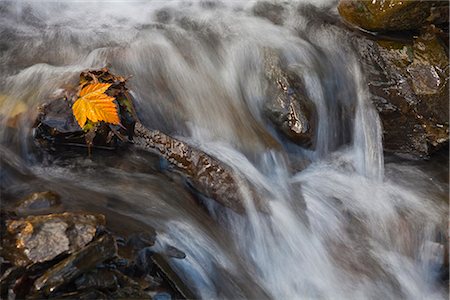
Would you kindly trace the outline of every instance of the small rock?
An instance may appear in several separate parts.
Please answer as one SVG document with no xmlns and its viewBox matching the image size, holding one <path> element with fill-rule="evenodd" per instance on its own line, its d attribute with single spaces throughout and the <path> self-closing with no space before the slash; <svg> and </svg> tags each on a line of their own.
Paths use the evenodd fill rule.
<svg viewBox="0 0 450 300">
<path fill-rule="evenodd" d="M 14 211 L 18 216 L 25 216 L 41 214 L 46 213 L 53 212 L 60 207 L 61 203 L 59 195 L 55 193 L 50 191 L 44 192 L 37 192 L 30 195 L 22 200 L 15 206 Z"/>
<path fill-rule="evenodd" d="M 119 145 L 131 138 L 136 118 L 131 96 L 126 86 L 126 80 L 122 77 L 111 74 L 107 68 L 97 70 L 88 70 L 80 74 L 80 87 L 93 82 L 107 83 L 112 84 L 105 93 L 114 98 L 118 105 L 118 110 L 121 126 L 98 122 L 94 123 L 90 121 L 84 127 L 85 131 L 80 127 L 75 118 L 72 111 L 72 102 L 77 99 L 77 95 L 72 91 L 67 91 L 67 96 L 52 100 L 40 107 L 40 112 L 35 122 L 34 129 L 34 135 L 37 141 L 46 146 L 48 145 L 69 144 L 73 146 L 90 147 L 90 146 L 109 149 L 114 149 Z"/>
<path fill-rule="evenodd" d="M 56 292 L 64 286 L 70 283 L 80 275 L 94 268 L 98 264 L 112 258 L 117 255 L 117 247 L 114 238 L 109 235 L 103 235 L 79 251 L 74 253 L 65 259 L 49 269 L 40 277 L 34 283 L 35 290 L 42 293 L 47 296 L 55 292 Z"/>
<path fill-rule="evenodd" d="M 12 292 L 12 288 L 17 279 L 24 273 L 25 269 L 26 268 L 22 267 L 12 266 L 6 270 L 2 270 L 2 275 L 0 278 L 0 297 L 3 299 L 8 299 L 8 294 L 11 289 Z"/>
<path fill-rule="evenodd" d="M 184 252 L 173 246 L 170 246 L 170 245 L 166 247 L 165 254 L 168 256 L 173 258 L 182 259 L 186 258 L 186 254 Z"/>
<path fill-rule="evenodd" d="M 5 252 L 10 261 L 19 266 L 24 266 L 33 263 L 37 263 L 51 260 L 63 253 L 71 253 L 80 249 L 92 240 L 97 230 L 97 226 L 105 224 L 105 220 L 103 215 L 99 215 L 65 212 L 67 213 L 34 216 L 30 216 L 24 219 L 12 220 L 7 221 L 7 237 L 4 243 L 16 251 Z"/>
<path fill-rule="evenodd" d="M 157 270 L 162 276 L 179 295 L 186 299 L 192 299 L 196 298 L 192 292 L 176 273 L 173 270 L 161 254 L 154 253 L 151 258 Z"/>
<path fill-rule="evenodd" d="M 141 233 L 137 233 L 131 234 L 127 241 L 127 246 L 131 247 L 135 250 L 140 250 L 146 247 L 149 247 L 154 245 L 156 238 L 156 233 L 154 232 L 139 232 Z"/>
<path fill-rule="evenodd" d="M 118 281 L 117 277 L 113 271 L 106 269 L 97 269 L 84 274 L 75 280 L 75 284 L 78 290 L 84 290 L 92 288 L 96 289 L 105 290 L 113 290 L 117 289 L 118 285 Z"/>
<path fill-rule="evenodd" d="M 265 74 L 268 84 L 267 94 L 268 98 L 264 108 L 265 114 L 274 125 L 280 131 L 288 138 L 292 141 L 306 147 L 314 148 L 315 144 L 315 121 L 316 117 L 315 106 L 311 100 L 307 98 L 302 79 L 296 73 L 287 71 L 288 67 L 284 65 L 279 53 L 271 49 L 264 49 L 264 66 Z"/>
<path fill-rule="evenodd" d="M 135 261 L 135 265 L 134 267 L 136 275 L 140 273 L 141 274 L 148 274 L 153 268 L 153 261 L 151 258 L 154 253 L 151 249 L 152 248 L 144 248 L 140 250 L 136 256 Z"/>
</svg>

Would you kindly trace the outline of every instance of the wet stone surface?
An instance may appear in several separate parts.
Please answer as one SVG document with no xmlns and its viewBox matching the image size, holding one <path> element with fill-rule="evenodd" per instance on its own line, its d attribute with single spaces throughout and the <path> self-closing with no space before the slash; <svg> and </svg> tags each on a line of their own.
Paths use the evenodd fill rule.
<svg viewBox="0 0 450 300">
<path fill-rule="evenodd" d="M 14 208 L 14 212 L 19 216 L 24 216 L 41 214 L 50 212 L 50 211 L 54 212 L 55 210 L 59 209 L 61 205 L 60 196 L 56 193 L 49 191 L 44 192 L 37 192 L 32 194 L 21 200 L 16 204 Z"/>
<path fill-rule="evenodd" d="M 376 31 L 382 31 L 403 30 L 416 29 L 427 23 L 448 23 L 448 1 L 413 1 L 391 0 L 341 0 L 338 6 L 339 13 L 347 22 L 367 30 Z"/>
<path fill-rule="evenodd" d="M 360 35 L 353 36 L 353 42 L 366 74 L 366 78 L 373 102 L 378 110 L 383 126 L 383 136 L 384 150 L 412 158 L 425 158 L 448 142 L 449 114 L 448 116 L 449 79 L 448 74 L 449 70 L 448 53 L 443 43 L 438 37 L 441 31 L 433 26 L 422 29 L 421 34 L 405 42 L 382 40 L 374 41 Z"/>
<path fill-rule="evenodd" d="M 267 95 L 267 100 L 264 108 L 265 114 L 277 129 L 285 135 L 288 139 L 305 147 L 314 148 L 315 144 L 315 128 L 316 116 L 315 107 L 311 100 L 307 97 L 305 88 L 302 79 L 283 62 L 282 58 L 278 52 L 272 49 L 264 49 L 264 70 L 268 85 L 266 93 Z"/>
<path fill-rule="evenodd" d="M 152 247 L 157 239 L 155 231 L 151 228 L 147 231 L 129 232 L 127 236 L 117 236 L 105 227 L 105 217 L 99 214 L 67 212 L 56 214 L 39 215 L 20 218 L 13 212 L 7 212 L 2 209 L 0 230 L 2 241 L 0 252 L 1 261 L 0 278 L 0 295 L 2 299 L 113 299 L 150 299 L 154 296 L 159 295 L 168 299 L 194 298 L 194 295 L 170 267 L 169 259 L 182 259 L 187 256 L 181 251 L 171 246 L 166 247 L 163 254 L 158 254 Z M 30 199 L 40 199 L 36 195 L 54 196 L 54 193 L 36 193 L 17 203 L 28 203 Z"/>
<path fill-rule="evenodd" d="M 94 123 L 89 120 L 81 129 L 74 116 L 72 110 L 72 104 L 76 101 L 78 97 L 75 90 L 65 90 L 65 95 L 55 99 L 49 99 L 49 101 L 40 107 L 40 111 L 34 125 L 34 135 L 37 142 L 45 147 L 50 148 L 56 145 L 68 145 L 84 147 L 94 147 L 110 149 L 114 149 L 131 138 L 136 119 L 135 112 L 131 97 L 126 86 L 126 79 L 120 76 L 114 76 L 107 68 L 96 70 L 88 70 L 80 74 L 80 87 L 82 87 L 96 82 L 101 83 L 107 83 L 111 85 L 105 93 L 109 96 L 114 97 L 114 101 L 117 105 L 120 118 L 121 126 L 98 122 Z"/>
<path fill-rule="evenodd" d="M 92 240 L 96 232 L 96 227 L 104 224 L 104 217 L 100 215 L 68 213 L 39 216 L 32 216 L 15 220 L 10 220 L 6 222 L 7 229 L 6 244 L 15 245 L 15 251 L 6 254 L 9 260 L 15 264 L 24 266 L 33 263 L 38 263 L 51 260 L 61 254 L 70 253 L 79 250 Z"/>
</svg>

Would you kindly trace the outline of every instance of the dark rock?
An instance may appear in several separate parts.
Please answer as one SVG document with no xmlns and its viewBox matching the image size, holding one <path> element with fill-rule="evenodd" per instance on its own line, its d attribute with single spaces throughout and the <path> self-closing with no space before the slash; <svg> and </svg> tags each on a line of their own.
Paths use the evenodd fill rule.
<svg viewBox="0 0 450 300">
<path fill-rule="evenodd" d="M 159 254 L 155 253 L 152 257 L 153 262 L 155 266 L 158 271 L 162 276 L 179 295 L 185 299 L 192 299 L 196 298 L 192 292 L 172 269 L 163 256 Z"/>
<path fill-rule="evenodd" d="M 128 286 L 123 288 L 122 288 L 112 294 L 111 293 L 111 298 L 114 299 L 151 299 L 151 296 L 144 292 L 140 287 L 136 286 Z"/>
<path fill-rule="evenodd" d="M 290 71 L 277 52 L 271 49 L 264 49 L 264 65 L 265 75 L 268 82 L 268 88 L 267 90 L 268 100 L 265 105 L 265 114 L 275 126 L 279 130 L 292 141 L 306 147 L 314 147 L 315 143 L 315 126 L 316 116 L 315 107 L 311 100 L 307 98 L 302 79 L 294 72 Z"/>
<path fill-rule="evenodd" d="M 184 252 L 173 246 L 170 246 L 170 245 L 166 247 L 165 252 L 166 255 L 173 258 L 182 259 L 186 258 L 186 254 Z"/>
<path fill-rule="evenodd" d="M 161 292 L 156 294 L 151 298 L 154 300 L 171 300 L 172 298 L 170 294 L 165 292 Z"/>
<path fill-rule="evenodd" d="M 52 212 L 55 212 L 56 209 L 60 208 L 61 203 L 59 195 L 50 191 L 45 192 L 36 192 L 21 200 L 17 204 L 14 209 L 15 213 L 20 216 L 24 216 L 40 214 Z"/>
<path fill-rule="evenodd" d="M 137 275 L 146 275 L 150 273 L 153 269 L 153 263 L 152 258 L 151 258 L 154 253 L 150 248 L 145 248 L 143 249 L 137 253 L 135 260 L 134 272 L 135 277 Z"/>
<path fill-rule="evenodd" d="M 258 1 L 253 8 L 253 12 L 255 16 L 261 17 L 266 19 L 272 22 L 273 24 L 278 25 L 282 25 L 284 21 L 285 15 L 284 17 L 285 10 L 283 6 L 279 4 L 270 2 L 268 1 Z"/>
<path fill-rule="evenodd" d="M 239 189 L 240 180 L 245 181 L 226 165 L 214 158 L 201 151 L 196 149 L 185 143 L 156 130 L 150 130 L 144 127 L 141 123 L 136 122 L 134 137 L 133 141 L 135 145 L 145 150 L 155 151 L 166 159 L 189 179 L 196 190 L 205 195 L 215 200 L 224 206 L 229 208 L 239 213 L 243 213 L 245 208 Z M 255 197 L 256 207 L 263 211 L 266 209 L 266 205 L 259 199 Z"/>
<path fill-rule="evenodd" d="M 156 238 L 156 233 L 154 232 L 142 232 L 138 233 L 134 233 L 130 235 L 127 241 L 127 246 L 131 247 L 135 250 L 140 250 L 143 248 L 153 246 L 155 242 Z"/>
<path fill-rule="evenodd" d="M 341 0 L 338 6 L 339 13 L 347 22 L 367 30 L 374 31 L 404 30 L 417 29 L 428 22 L 443 23 L 448 22 L 448 11 L 449 5 L 448 1 L 415 1 L 393 0 Z M 446 9 L 447 15 L 444 14 Z"/>
<path fill-rule="evenodd" d="M 243 213 L 245 209 L 242 198 L 239 192 L 239 184 L 248 182 L 225 164 L 201 151 L 195 149 L 187 144 L 155 130 L 149 130 L 139 123 L 135 114 L 131 98 L 128 94 L 125 84 L 125 79 L 119 76 L 114 76 L 105 69 L 85 72 L 80 75 L 80 86 L 95 78 L 100 82 L 114 84 L 106 91 L 109 96 L 115 96 L 120 106 L 119 113 L 122 125 L 120 129 L 102 122 L 94 124 L 88 122 L 83 131 L 75 122 L 70 106 L 70 102 L 77 94 L 67 91 L 68 96 L 63 99 L 53 101 L 43 108 L 36 122 L 35 131 L 35 138 L 46 146 L 55 144 L 102 147 L 114 150 L 113 136 L 126 141 L 136 135 L 133 141 L 135 145 L 144 150 L 157 153 L 168 161 L 189 180 L 193 187 L 202 194 L 239 213 Z M 267 207 L 262 199 L 255 198 L 255 206 L 261 211 L 266 211 Z M 305 130 L 306 126 L 303 122 L 301 130 Z M 255 195 L 254 191 L 250 191 Z"/>
<path fill-rule="evenodd" d="M 449 66 L 448 55 L 444 47 L 436 36 L 437 28 L 429 27 L 418 36 L 414 38 L 411 43 L 386 41 L 373 41 L 359 35 L 353 40 L 365 71 L 370 91 L 372 95 L 372 100 L 379 112 L 383 126 L 384 136 L 383 141 L 385 150 L 407 156 L 418 158 L 426 157 L 448 141 L 449 100 Z"/>
<path fill-rule="evenodd" d="M 79 276 L 84 273 L 95 268 L 97 264 L 98 264 L 114 257 L 117 255 L 117 247 L 114 238 L 109 235 L 103 235 L 79 251 L 74 253 L 65 259 L 49 269 L 40 277 L 34 283 L 35 290 L 42 293 L 47 296 L 58 291 L 60 289 L 74 280 Z"/>
<path fill-rule="evenodd" d="M 2 275 L 0 278 L 0 295 L 2 299 L 8 299 L 8 294 L 10 291 L 13 292 L 13 287 L 16 280 L 22 276 L 26 268 L 22 267 L 13 266 L 5 270 L 2 270 Z"/>
<path fill-rule="evenodd" d="M 77 213 L 63 213 L 38 216 L 30 216 L 24 219 L 12 220 L 7 221 L 7 233 L 5 245 L 15 249 L 6 253 L 8 259 L 16 265 L 23 266 L 32 263 L 37 263 L 51 260 L 63 253 L 70 253 L 79 250 L 92 240 L 96 233 L 97 226 L 105 224 L 104 216 L 100 215 Z"/>
<path fill-rule="evenodd" d="M 159 277 L 156 276 L 146 275 L 144 278 L 143 284 L 141 284 L 141 288 L 142 287 L 146 290 L 154 290 L 159 287 L 163 284 L 163 280 Z"/>
<path fill-rule="evenodd" d="M 59 295 L 56 297 L 51 297 L 48 299 L 56 299 L 54 298 L 61 299 L 70 299 L 89 300 L 93 300 L 93 299 L 97 300 L 102 300 L 111 299 L 106 294 L 98 290 L 93 289 L 95 290 L 85 290 L 73 292 L 70 292 Z"/>
<path fill-rule="evenodd" d="M 93 288 L 93 289 L 108 290 L 115 290 L 118 285 L 118 279 L 116 275 L 113 271 L 106 269 L 97 269 L 92 271 L 91 271 L 84 274 L 80 277 L 75 280 L 75 284 L 78 290 L 85 290 Z"/>
<path fill-rule="evenodd" d="M 93 82 L 110 83 L 111 85 L 105 93 L 110 96 L 115 98 L 115 101 L 118 105 L 118 109 L 121 125 L 114 125 L 103 122 L 98 122 L 94 123 L 89 120 L 83 128 L 80 128 L 72 112 L 72 105 L 77 99 L 77 95 L 76 91 L 66 91 L 64 96 L 41 106 L 39 115 L 34 126 L 35 127 L 34 134 L 36 139 L 43 144 L 58 145 L 66 145 L 112 149 L 131 138 L 136 117 L 131 95 L 129 94 L 125 84 L 126 80 L 122 77 L 113 75 L 106 68 L 99 70 L 94 70 L 82 72 L 80 76 L 80 87 Z"/>
</svg>

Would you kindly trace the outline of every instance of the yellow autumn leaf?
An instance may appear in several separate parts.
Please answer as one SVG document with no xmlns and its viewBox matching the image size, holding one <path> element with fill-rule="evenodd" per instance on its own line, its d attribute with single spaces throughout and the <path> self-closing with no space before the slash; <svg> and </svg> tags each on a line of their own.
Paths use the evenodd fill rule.
<svg viewBox="0 0 450 300">
<path fill-rule="evenodd" d="M 93 84 L 90 84 L 84 87 L 80 92 L 80 96 L 73 105 L 72 109 L 75 117 L 80 127 L 83 127 L 88 119 L 95 123 L 96 122 L 102 121 L 113 124 L 120 124 L 120 121 L 116 105 L 113 101 L 115 98 L 105 94 L 106 90 L 112 85 L 105 83 L 97 83 Z"/>
</svg>

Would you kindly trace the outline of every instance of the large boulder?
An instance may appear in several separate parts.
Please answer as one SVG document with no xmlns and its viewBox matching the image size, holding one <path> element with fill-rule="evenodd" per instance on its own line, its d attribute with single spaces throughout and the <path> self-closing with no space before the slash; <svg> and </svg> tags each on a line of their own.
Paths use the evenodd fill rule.
<svg viewBox="0 0 450 300">
<path fill-rule="evenodd" d="M 433 26 L 429 26 L 410 42 L 372 40 L 357 34 L 353 41 L 365 71 L 372 100 L 380 114 L 384 132 L 384 150 L 418 158 L 426 157 L 432 152 L 448 141 L 449 115 L 449 62 L 447 50 L 437 36 L 441 32 Z"/>
<path fill-rule="evenodd" d="M 427 22 L 434 23 L 448 23 L 448 13 L 449 1 L 415 1 L 393 0 L 341 0 L 338 6 L 339 13 L 347 22 L 364 29 L 371 31 L 383 31 L 418 29 Z"/>
</svg>

